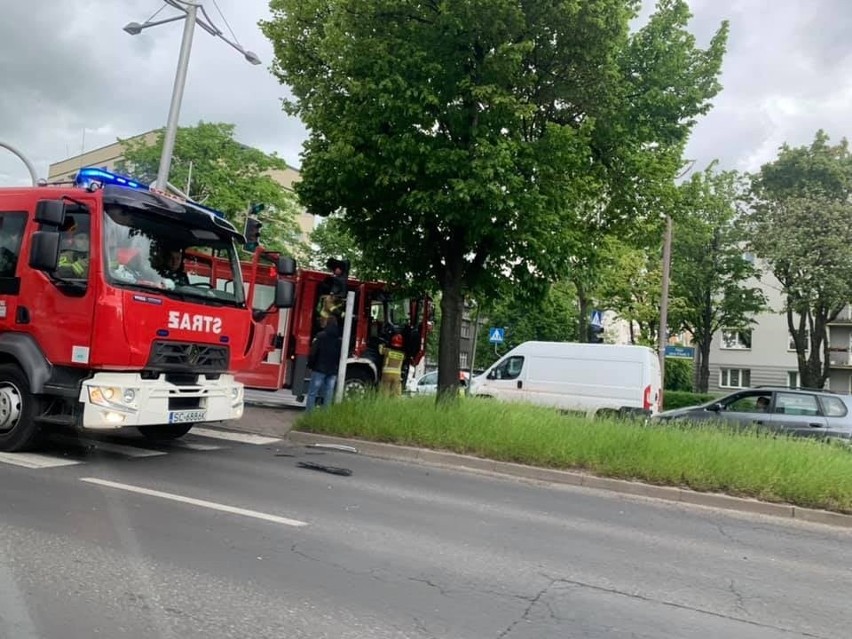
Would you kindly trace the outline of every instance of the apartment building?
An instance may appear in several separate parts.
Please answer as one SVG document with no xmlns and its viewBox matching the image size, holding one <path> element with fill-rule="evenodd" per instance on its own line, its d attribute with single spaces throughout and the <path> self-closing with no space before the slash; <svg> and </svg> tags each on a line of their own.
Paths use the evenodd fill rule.
<svg viewBox="0 0 852 639">
<path fill-rule="evenodd" d="M 731 327 L 724 328 L 715 335 L 711 347 L 709 359 L 710 376 L 709 392 L 726 392 L 745 387 L 767 385 L 796 387 L 800 384 L 795 346 L 788 330 L 785 308 L 785 299 L 780 282 L 765 269 L 759 283 L 767 299 L 767 311 L 756 316 L 754 325 L 746 329 Z M 852 310 L 848 306 L 829 327 L 830 363 L 830 376 L 825 388 L 842 393 L 852 393 Z"/>
<path fill-rule="evenodd" d="M 115 172 L 123 159 L 124 149 L 124 144 L 118 141 L 109 145 L 85 152 L 51 164 L 48 173 L 48 182 L 56 182 L 73 180 L 78 170 L 84 167 L 96 167 Z M 270 176 L 286 189 L 293 191 L 293 185 L 300 180 L 300 174 L 297 169 L 288 166 L 284 169 L 271 171 Z M 303 211 L 299 216 L 297 221 L 302 233 L 302 240 L 307 242 L 307 237 L 315 227 L 315 216 Z M 148 144 L 154 144 L 159 131 L 153 130 L 134 136 L 132 140 L 143 139 Z"/>
</svg>

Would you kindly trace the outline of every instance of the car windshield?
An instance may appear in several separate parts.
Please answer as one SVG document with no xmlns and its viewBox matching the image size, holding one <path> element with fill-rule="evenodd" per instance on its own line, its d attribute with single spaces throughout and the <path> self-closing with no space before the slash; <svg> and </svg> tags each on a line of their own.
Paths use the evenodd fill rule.
<svg viewBox="0 0 852 639">
<path fill-rule="evenodd" d="M 201 303 L 240 305 L 246 302 L 238 259 L 232 240 L 228 236 L 204 229 L 193 228 L 167 218 L 115 206 L 107 209 L 104 227 L 107 279 L 111 284 L 137 289 L 148 289 L 183 299 L 190 298 Z"/>
</svg>

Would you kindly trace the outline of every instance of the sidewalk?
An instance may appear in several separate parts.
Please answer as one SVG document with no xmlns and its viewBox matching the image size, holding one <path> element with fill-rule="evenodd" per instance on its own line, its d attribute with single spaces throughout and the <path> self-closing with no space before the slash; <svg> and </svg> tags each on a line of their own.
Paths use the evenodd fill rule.
<svg viewBox="0 0 852 639">
<path fill-rule="evenodd" d="M 303 409 L 283 404 L 278 406 L 270 405 L 254 405 L 247 402 L 242 419 L 230 421 L 221 422 L 221 427 L 231 430 L 265 435 L 282 438 L 286 437 L 292 428 L 295 421 L 302 413 Z"/>
</svg>

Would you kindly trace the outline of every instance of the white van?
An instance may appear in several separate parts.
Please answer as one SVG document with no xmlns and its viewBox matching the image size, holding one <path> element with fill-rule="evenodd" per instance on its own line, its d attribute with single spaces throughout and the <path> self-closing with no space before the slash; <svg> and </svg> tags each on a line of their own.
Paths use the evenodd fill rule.
<svg viewBox="0 0 852 639">
<path fill-rule="evenodd" d="M 662 381 L 657 353 L 645 346 L 590 344 L 555 342 L 525 342 L 505 355 L 481 375 L 471 382 L 470 394 L 505 401 L 521 401 L 568 410 L 582 411 L 589 415 L 614 412 L 653 415 L 660 411 Z"/>
</svg>

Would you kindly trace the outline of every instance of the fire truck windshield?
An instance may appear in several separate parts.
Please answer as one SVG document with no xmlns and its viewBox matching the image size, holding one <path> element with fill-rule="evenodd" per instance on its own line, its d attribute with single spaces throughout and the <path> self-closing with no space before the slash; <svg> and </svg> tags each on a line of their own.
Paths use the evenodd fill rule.
<svg viewBox="0 0 852 639">
<path fill-rule="evenodd" d="M 194 228 L 171 218 L 120 206 L 110 206 L 106 211 L 104 226 L 104 244 L 107 280 L 113 285 L 137 289 L 153 290 L 166 295 L 209 304 L 244 305 L 245 297 L 238 257 L 231 237 L 206 229 Z"/>
</svg>

